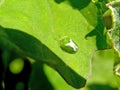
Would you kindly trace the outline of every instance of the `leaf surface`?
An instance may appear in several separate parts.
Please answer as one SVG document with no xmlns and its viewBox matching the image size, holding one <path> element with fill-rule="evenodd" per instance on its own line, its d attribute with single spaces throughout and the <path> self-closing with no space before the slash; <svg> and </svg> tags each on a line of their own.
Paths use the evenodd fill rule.
<svg viewBox="0 0 120 90">
<path fill-rule="evenodd" d="M 4 40 L 11 43 L 10 49 L 12 46 L 13 48 L 12 49 L 30 57 L 36 60 L 41 60 L 59 72 L 68 83 L 74 87 L 78 88 L 83 87 L 86 81 L 84 78 L 87 78 L 89 74 L 90 68 L 90 61 L 92 54 L 92 52 L 96 49 L 104 48 L 104 44 L 102 41 L 106 40 L 100 37 L 104 34 L 103 31 L 104 30 L 103 25 L 99 27 L 100 23 L 98 19 L 97 12 L 98 12 L 97 8 L 90 0 L 84 1 L 74 0 L 76 1 L 68 0 L 62 0 L 58 3 L 57 0 L 34 0 L 36 1 L 30 0 L 5 0 L 2 4 L 1 2 L 0 11 L 0 24 L 5 27 L 8 28 L 12 28 L 10 29 L 5 29 L 4 31 L 7 35 L 7 39 L 6 36 L 0 41 L 7 47 L 8 47 L 6 43 L 4 43 Z M 72 39 L 73 42 L 77 45 L 78 49 L 76 53 L 72 54 L 61 49 L 60 46 L 61 38 L 66 37 L 66 36 Z M 85 38 L 86 36 L 90 36 L 91 38 Z M 96 42 L 96 40 L 100 40 L 100 42 Z"/>
</svg>

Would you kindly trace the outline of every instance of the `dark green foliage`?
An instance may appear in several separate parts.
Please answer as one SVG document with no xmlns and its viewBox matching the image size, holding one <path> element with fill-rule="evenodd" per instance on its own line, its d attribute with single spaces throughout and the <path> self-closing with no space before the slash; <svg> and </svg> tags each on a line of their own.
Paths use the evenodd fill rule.
<svg viewBox="0 0 120 90">
<path fill-rule="evenodd" d="M 2 58 L 2 54 L 3 52 L 0 48 L 0 90 L 3 90 L 2 84 L 3 78 L 4 66 L 3 65 Z"/>
<path fill-rule="evenodd" d="M 23 82 L 24 86 L 24 89 L 22 90 L 28 90 L 29 89 L 28 84 L 31 71 L 31 66 L 30 62 L 26 59 L 24 59 L 25 66 L 24 67 L 21 73 L 19 74 L 14 74 L 9 71 L 9 66 L 7 69 L 5 73 L 5 77 L 4 81 L 5 85 L 5 90 L 16 90 L 16 87 L 17 83 L 22 82 Z"/>
</svg>

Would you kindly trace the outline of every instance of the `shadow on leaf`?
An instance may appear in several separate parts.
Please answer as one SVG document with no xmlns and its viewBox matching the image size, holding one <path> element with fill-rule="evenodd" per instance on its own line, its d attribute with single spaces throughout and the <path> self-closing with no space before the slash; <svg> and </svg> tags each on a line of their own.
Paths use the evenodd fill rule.
<svg viewBox="0 0 120 90">
<path fill-rule="evenodd" d="M 119 90 L 116 88 L 114 88 L 108 85 L 95 84 L 90 85 L 88 86 L 89 90 Z"/>
<path fill-rule="evenodd" d="M 89 24 L 89 25 L 96 26 L 96 20 L 97 22 L 96 16 L 97 18 L 96 14 L 97 12 L 97 8 L 95 4 L 90 1 L 92 0 L 55 0 L 56 3 L 61 3 L 65 1 L 67 1 L 67 4 L 73 8 L 73 9 L 77 9 L 80 13 L 81 14 L 83 15 L 86 20 Z"/>
<path fill-rule="evenodd" d="M 11 50 L 17 53 L 18 54 L 20 54 L 20 56 L 34 58 L 32 59 L 40 61 L 48 65 L 57 71 L 64 79 L 68 84 L 76 88 L 79 88 L 84 87 L 85 83 L 86 83 L 86 79 L 78 74 L 74 71 L 68 66 L 53 52 L 46 46 L 41 42 L 32 36 L 26 33 L 22 32 L 18 30 L 2 28 L 1 26 L 0 30 L 3 31 L 4 31 L 4 35 L 2 34 L 0 34 L 1 35 L 0 42 L 0 46 L 2 46 L 2 48 L 8 48 L 8 50 Z"/>
<path fill-rule="evenodd" d="M 68 1 L 73 8 L 80 10 L 87 6 L 91 1 L 92 0 L 55 0 L 56 3 L 61 3 L 65 1 Z"/>
<path fill-rule="evenodd" d="M 65 1 L 66 0 L 55 0 L 55 2 L 59 4 Z"/>
</svg>

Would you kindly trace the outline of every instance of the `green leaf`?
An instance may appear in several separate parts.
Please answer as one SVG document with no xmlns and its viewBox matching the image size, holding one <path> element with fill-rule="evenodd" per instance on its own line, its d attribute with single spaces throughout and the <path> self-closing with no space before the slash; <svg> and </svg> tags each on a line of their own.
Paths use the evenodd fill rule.
<svg viewBox="0 0 120 90">
<path fill-rule="evenodd" d="M 13 28 L 11 29 L 7 29 L 3 30 L 5 35 L 5 37 L 2 33 L 0 40 L 0 44 L 5 48 L 8 48 L 17 52 L 25 56 L 28 56 L 36 60 L 40 60 L 47 64 L 59 72 L 61 75 L 67 82 L 69 84 L 76 88 L 80 88 L 83 87 L 86 81 L 84 78 L 87 78 L 89 74 L 90 69 L 90 61 L 92 54 L 92 52 L 98 48 L 98 49 L 102 49 L 106 47 L 106 43 L 104 31 L 104 27 L 101 21 L 100 17 L 97 16 L 98 11 L 96 6 L 89 0 L 84 1 L 84 0 L 81 1 L 77 0 L 61 0 L 58 4 L 57 0 L 34 0 L 36 1 L 30 0 L 6 0 L 1 4 L 0 9 L 0 24 L 5 27 L 8 28 Z M 73 54 L 63 51 L 60 46 L 60 42 L 61 38 L 66 37 L 64 36 L 70 37 L 75 44 L 76 44 L 78 48 L 77 52 Z M 84 37 L 88 37 L 88 36 L 92 38 L 85 39 L 87 38 Z M 92 36 L 97 36 L 95 37 L 91 37 Z M 9 46 L 6 44 L 10 44 Z M 15 29 L 17 30 L 12 30 Z"/>
<path fill-rule="evenodd" d="M 5 32 L 6 35 L 2 34 L 1 35 L 0 42 L 1 40 L 0 45 L 3 49 L 5 48 L 6 50 L 6 47 L 9 51 L 13 51 L 15 52 L 19 55 L 23 57 L 30 57 L 36 59 L 34 60 L 38 60 L 42 61 L 50 66 L 59 72 L 64 79 L 65 79 L 67 83 L 76 88 L 79 88 L 84 86 L 86 82 L 86 81 L 83 77 L 79 75 L 68 66 L 57 56 L 50 50 L 40 42 L 38 40 L 31 36 L 27 34 L 17 30 L 7 29 L 5 29 L 1 28 L 1 30 Z M 29 45 L 28 46 L 24 45 L 25 43 Z M 63 71 L 66 70 L 65 72 Z"/>
</svg>

